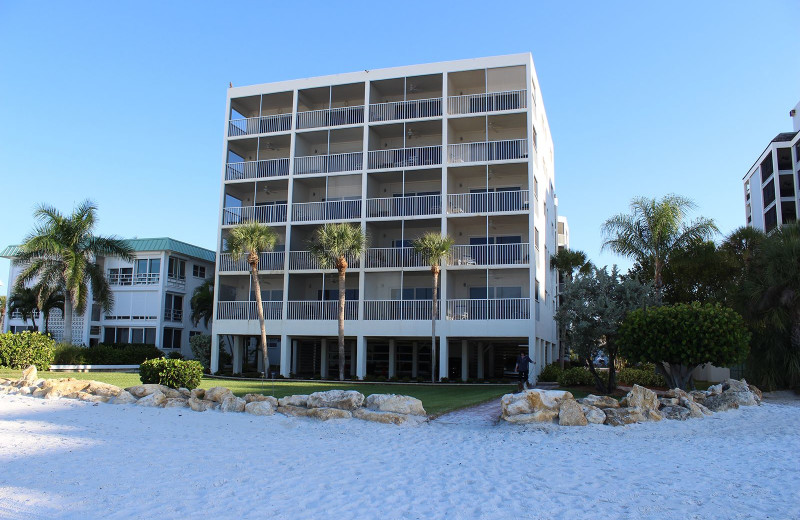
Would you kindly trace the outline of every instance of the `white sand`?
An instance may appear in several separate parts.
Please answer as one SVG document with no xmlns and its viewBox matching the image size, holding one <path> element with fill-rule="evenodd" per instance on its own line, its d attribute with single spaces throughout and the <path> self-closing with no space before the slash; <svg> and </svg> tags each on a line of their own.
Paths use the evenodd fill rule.
<svg viewBox="0 0 800 520">
<path fill-rule="evenodd" d="M 620 428 L 591 426 L 584 428 L 534 427 L 492 423 L 466 414 L 454 414 L 418 428 L 396 427 L 353 420 L 323 423 L 277 415 L 271 417 L 92 404 L 69 400 L 47 401 L 28 397 L 8 396 L 0 398 L 0 518 L 98 518 L 121 519 L 147 518 L 372 519 L 583 519 L 606 518 L 643 519 L 800 519 L 800 407 L 795 403 L 768 404 L 722 413 L 699 421 L 650 423 Z"/>
</svg>

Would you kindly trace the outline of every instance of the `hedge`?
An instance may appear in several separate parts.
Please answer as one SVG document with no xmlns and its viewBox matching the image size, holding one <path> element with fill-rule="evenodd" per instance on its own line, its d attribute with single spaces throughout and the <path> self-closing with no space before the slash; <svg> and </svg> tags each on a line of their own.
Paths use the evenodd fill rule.
<svg viewBox="0 0 800 520">
<path fill-rule="evenodd" d="M 68 365 L 79 364 L 124 365 L 140 364 L 146 360 L 164 357 L 162 351 L 153 345 L 143 344 L 130 344 L 110 345 L 100 344 L 89 348 L 65 343 L 60 343 L 55 347 L 54 364 L 64 364 Z"/>
<path fill-rule="evenodd" d="M 557 382 L 559 378 L 564 371 L 560 366 L 560 362 L 555 362 L 545 366 L 541 373 L 539 375 L 537 379 L 538 381 L 547 382 Z"/>
<path fill-rule="evenodd" d="M 38 370 L 48 370 L 53 361 L 55 342 L 48 336 L 38 332 L 25 331 L 20 333 L 10 333 L 0 334 L 0 366 L 18 369 L 27 367 L 29 365 L 35 365 Z"/>
<path fill-rule="evenodd" d="M 646 387 L 667 387 L 667 383 L 663 377 L 655 372 L 653 368 L 624 368 L 617 373 L 617 379 L 618 383 L 628 386 L 632 386 L 635 384 Z"/>
<path fill-rule="evenodd" d="M 203 367 L 198 361 L 186 361 L 175 359 L 151 359 L 140 364 L 139 372 L 141 381 L 145 384 L 159 384 L 174 388 L 185 388 L 192 389 L 197 388 L 201 380 L 203 371 Z"/>
<path fill-rule="evenodd" d="M 565 387 L 578 386 L 588 386 L 596 384 L 594 378 L 588 370 L 582 367 L 575 367 L 564 370 L 558 377 L 559 386 Z"/>
</svg>

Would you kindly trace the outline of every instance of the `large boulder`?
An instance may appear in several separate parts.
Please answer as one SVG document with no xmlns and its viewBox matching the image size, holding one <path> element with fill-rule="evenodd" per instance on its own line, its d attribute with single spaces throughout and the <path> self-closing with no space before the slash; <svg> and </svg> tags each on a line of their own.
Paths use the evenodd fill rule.
<svg viewBox="0 0 800 520">
<path fill-rule="evenodd" d="M 693 390 L 689 392 L 689 394 L 694 402 L 702 404 L 705 400 L 710 394 L 704 391 L 697 390 Z"/>
<path fill-rule="evenodd" d="M 542 423 L 552 423 L 558 416 L 560 412 L 556 409 L 544 409 L 535 412 L 510 415 L 503 417 L 504 420 L 510 423 L 517 424 Z"/>
<path fill-rule="evenodd" d="M 726 393 L 728 392 L 708 397 L 703 403 L 706 408 L 713 412 L 720 412 L 739 408 L 739 399 L 732 393 Z"/>
<path fill-rule="evenodd" d="M 97 381 L 90 381 L 88 386 L 84 389 L 84 393 L 85 392 L 93 394 L 97 396 L 106 397 L 114 397 L 124 390 L 120 387 L 113 385 Z"/>
<path fill-rule="evenodd" d="M 167 398 L 163 392 L 157 390 L 156 391 L 145 396 L 139 399 L 136 403 L 137 406 L 158 407 L 163 406 Z"/>
<path fill-rule="evenodd" d="M 184 398 L 167 398 L 164 403 L 164 408 L 185 408 L 189 406 L 188 399 Z"/>
<path fill-rule="evenodd" d="M 514 394 L 506 394 L 501 399 L 501 405 L 502 409 L 501 418 L 508 420 L 510 416 L 535 414 L 542 411 L 553 412 L 551 419 L 558 415 L 559 408 L 562 401 L 568 399 L 573 399 L 572 394 L 565 391 L 534 389 Z M 550 414 L 539 414 L 543 421 L 544 416 Z M 532 420 L 526 422 L 535 422 Z"/>
<path fill-rule="evenodd" d="M 203 412 L 209 410 L 214 410 L 219 408 L 219 403 L 213 401 L 200 399 L 193 397 L 187 401 L 190 408 L 194 411 Z"/>
<path fill-rule="evenodd" d="M 111 397 L 95 395 L 87 392 L 77 392 L 75 396 L 78 399 L 89 402 L 100 403 L 105 403 L 109 401 Z"/>
<path fill-rule="evenodd" d="M 274 397 L 261 394 L 249 393 L 243 396 L 246 403 L 266 401 L 270 403 L 273 408 L 277 408 L 278 404 L 278 400 Z"/>
<path fill-rule="evenodd" d="M 733 379 L 728 379 L 721 383 L 723 392 L 731 391 L 736 392 L 745 392 L 749 391 L 749 387 L 747 382 L 743 378 L 741 381 Z"/>
<path fill-rule="evenodd" d="M 606 416 L 603 409 L 593 406 L 585 404 L 580 404 L 582 410 L 587 421 L 592 424 L 602 424 L 606 421 Z"/>
<path fill-rule="evenodd" d="M 307 403 L 308 408 L 332 408 L 350 411 L 361 407 L 365 400 L 364 395 L 357 391 L 351 390 L 331 390 L 323 392 L 315 392 L 309 395 Z"/>
<path fill-rule="evenodd" d="M 80 380 L 72 378 L 63 378 L 61 379 L 51 379 L 44 382 L 38 391 L 34 392 L 34 397 L 43 397 L 47 399 L 55 399 L 82 391 L 89 386 L 90 381 L 86 380 Z"/>
<path fill-rule="evenodd" d="M 170 388 L 164 385 L 156 384 L 141 384 L 124 389 L 139 399 L 157 392 L 161 392 L 167 398 L 178 398 L 182 397 L 181 393 L 178 390 Z"/>
<path fill-rule="evenodd" d="M 210 401 L 216 402 L 221 404 L 226 398 L 234 396 L 232 391 L 230 389 L 223 387 L 213 387 L 206 390 L 205 393 L 204 399 Z"/>
<path fill-rule="evenodd" d="M 756 401 L 760 404 L 763 398 L 763 394 L 761 390 L 756 387 L 755 385 L 749 384 L 748 383 L 748 387 L 751 392 L 754 396 Z"/>
<path fill-rule="evenodd" d="M 308 401 L 309 395 L 291 395 L 278 399 L 278 405 L 281 406 L 306 407 Z"/>
<path fill-rule="evenodd" d="M 319 408 L 309 408 L 307 416 L 325 421 L 333 419 L 349 419 L 353 417 L 351 411 L 338 408 L 329 408 L 321 407 Z"/>
<path fill-rule="evenodd" d="M 421 400 L 409 396 L 390 394 L 372 394 L 367 397 L 364 406 L 368 409 L 383 412 L 392 412 L 402 414 L 425 416 L 426 414 Z"/>
<path fill-rule="evenodd" d="M 609 396 L 601 396 L 590 394 L 590 395 L 577 401 L 581 404 L 591 406 L 603 409 L 606 408 L 619 408 L 620 404 L 618 400 L 613 397 Z"/>
<path fill-rule="evenodd" d="M 729 395 L 735 398 L 740 406 L 751 406 L 758 405 L 760 400 L 756 396 L 750 389 L 750 385 L 743 379 L 739 381 L 732 379 L 728 379 L 722 383 L 723 395 Z"/>
<path fill-rule="evenodd" d="M 586 426 L 588 421 L 583 412 L 580 405 L 573 399 L 569 399 L 561 402 L 559 410 L 559 425 L 566 426 Z"/>
<path fill-rule="evenodd" d="M 655 392 L 639 385 L 634 384 L 631 391 L 620 401 L 620 407 L 636 408 L 643 411 L 650 410 L 658 411 L 659 405 L 657 395 Z"/>
<path fill-rule="evenodd" d="M 668 397 L 666 398 L 658 398 L 659 403 L 660 407 L 676 406 L 680 406 L 679 400 L 678 398 L 672 397 Z"/>
<path fill-rule="evenodd" d="M 665 406 L 661 408 L 660 412 L 663 418 L 670 420 L 685 420 L 689 418 L 690 414 L 690 410 L 684 407 L 675 405 L 677 406 Z"/>
<path fill-rule="evenodd" d="M 296 406 L 288 404 L 284 405 L 280 405 L 277 409 L 277 412 L 284 415 L 289 416 L 303 417 L 307 417 L 309 413 L 309 409 L 301 406 Z"/>
<path fill-rule="evenodd" d="M 189 397 L 191 398 L 195 398 L 200 400 L 204 399 L 205 395 L 205 389 L 201 389 L 197 388 L 199 389 L 194 389 L 190 390 L 190 394 Z"/>
<path fill-rule="evenodd" d="M 20 380 L 24 383 L 24 386 L 32 386 L 38 377 L 37 370 L 35 365 L 30 365 L 23 369 Z"/>
<path fill-rule="evenodd" d="M 275 412 L 275 408 L 270 401 L 265 400 L 257 401 L 248 402 L 245 406 L 245 412 L 250 414 L 264 416 L 273 415 Z"/>
<path fill-rule="evenodd" d="M 222 402 L 220 406 L 220 411 L 225 412 L 244 412 L 246 403 L 244 399 L 234 396 L 230 396 L 225 398 Z"/>
<path fill-rule="evenodd" d="M 712 413 L 704 406 L 694 402 L 691 398 L 681 397 L 679 400 L 680 406 L 688 409 L 690 413 L 688 417 L 695 418 L 703 418 L 705 415 L 709 415 Z M 706 414 L 705 411 L 709 412 Z"/>
<path fill-rule="evenodd" d="M 719 395 L 723 392 L 723 387 L 722 383 L 721 383 L 714 385 L 710 386 L 707 390 L 707 394 L 708 396 Z"/>
<path fill-rule="evenodd" d="M 110 399 L 108 403 L 115 404 L 131 404 L 137 402 L 137 398 L 127 391 L 123 389 L 120 393 Z"/>
<path fill-rule="evenodd" d="M 690 394 L 683 390 L 679 388 L 675 388 L 667 390 L 666 395 L 667 397 L 680 399 L 683 398 L 691 400 L 693 399 Z"/>
<path fill-rule="evenodd" d="M 359 408 L 352 412 L 353 417 L 363 420 L 374 422 L 399 425 L 406 424 L 416 425 L 420 424 L 426 420 L 423 416 L 415 414 L 407 414 L 392 412 L 374 411 L 376 410 L 365 408 Z"/>
<path fill-rule="evenodd" d="M 622 407 L 620 408 L 607 408 L 603 410 L 606 415 L 605 423 L 612 426 L 620 426 L 647 421 L 648 417 L 644 414 L 642 410 L 638 408 L 628 407 Z"/>
</svg>

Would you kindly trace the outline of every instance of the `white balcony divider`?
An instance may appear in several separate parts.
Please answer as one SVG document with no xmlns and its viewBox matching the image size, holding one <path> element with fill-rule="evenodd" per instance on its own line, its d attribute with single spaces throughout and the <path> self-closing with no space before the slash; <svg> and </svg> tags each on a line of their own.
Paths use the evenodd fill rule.
<svg viewBox="0 0 800 520">
<path fill-rule="evenodd" d="M 527 264 L 529 261 L 529 243 L 516 243 L 514 244 L 495 244 L 473 245 L 456 245 L 452 246 L 448 256 L 448 265 L 508 265 Z"/>
<path fill-rule="evenodd" d="M 448 98 L 448 114 L 466 114 L 513 110 L 527 108 L 527 95 L 525 90 L 513 90 L 507 91 L 490 93 L 452 96 Z"/>
<path fill-rule="evenodd" d="M 447 320 L 487 320 L 530 319 L 530 298 L 509 298 L 507 299 L 453 299 L 447 301 Z"/>
<path fill-rule="evenodd" d="M 323 173 L 333 173 L 353 171 L 360 171 L 363 167 L 363 152 L 349 152 L 337 154 L 325 155 L 304 156 L 295 158 L 295 175 L 301 175 Z"/>
<path fill-rule="evenodd" d="M 366 250 L 365 257 L 365 267 L 370 268 L 395 267 L 423 267 L 427 266 L 421 255 L 417 254 L 412 247 L 402 247 L 398 248 L 370 248 Z"/>
<path fill-rule="evenodd" d="M 253 301 L 219 301 L 217 308 L 217 318 L 228 320 L 258 320 L 257 306 L 257 302 Z M 282 319 L 283 313 L 283 303 L 280 301 L 263 301 L 262 306 L 265 320 L 278 320 Z"/>
<path fill-rule="evenodd" d="M 288 314 L 287 318 L 291 320 L 334 320 L 338 319 L 338 300 L 329 300 L 325 301 L 288 301 Z M 358 300 L 345 301 L 345 320 L 354 320 L 358 319 Z"/>
<path fill-rule="evenodd" d="M 286 132 L 291 130 L 291 122 L 292 118 L 291 114 L 281 114 L 277 115 L 272 115 L 239 119 L 233 119 L 229 121 L 228 135 L 232 137 L 237 136 L 265 133 Z"/>
<path fill-rule="evenodd" d="M 309 251 L 291 251 L 289 254 L 289 270 L 318 270 L 322 269 L 319 262 L 313 254 Z M 360 259 L 356 257 L 347 258 L 348 268 L 356 268 L 360 267 Z"/>
<path fill-rule="evenodd" d="M 259 263 L 258 267 L 259 271 L 276 270 L 282 270 L 284 266 L 285 252 L 281 251 L 273 251 L 271 252 L 262 252 L 259 256 Z M 249 272 L 251 268 L 244 257 L 238 260 L 234 260 L 229 253 L 222 253 L 220 256 L 220 272 L 242 271 Z"/>
<path fill-rule="evenodd" d="M 435 117 L 442 115 L 442 102 L 441 98 L 432 98 L 428 99 L 390 102 L 374 104 L 370 104 L 370 121 L 372 122 Z"/>
<path fill-rule="evenodd" d="M 272 223 L 285 222 L 287 215 L 287 204 L 268 204 L 270 205 L 237 207 L 228 207 L 223 209 L 222 225 L 236 225 L 250 221 L 256 221 L 262 223 Z"/>
<path fill-rule="evenodd" d="M 416 196 L 392 197 L 367 199 L 366 203 L 367 213 L 367 217 L 397 217 L 441 214 L 442 195 L 414 195 Z"/>
<path fill-rule="evenodd" d="M 478 162 L 523 159 L 528 157 L 527 140 L 523 139 L 509 140 L 452 144 L 448 145 L 448 162 L 453 163 Z"/>
<path fill-rule="evenodd" d="M 315 221 L 359 219 L 361 216 L 361 200 L 340 200 L 333 201 L 302 203 L 296 203 L 292 205 L 292 220 L 300 222 Z"/>
<path fill-rule="evenodd" d="M 364 320 L 431 320 L 432 303 L 431 300 L 364 300 Z"/>
<path fill-rule="evenodd" d="M 364 106 L 344 107 L 298 112 L 297 117 L 297 129 L 303 129 L 332 126 L 359 124 L 364 122 Z"/>
<path fill-rule="evenodd" d="M 241 180 L 248 179 L 267 178 L 281 176 L 287 176 L 289 173 L 289 158 L 278 158 L 265 160 L 227 163 L 225 180 Z"/>
<path fill-rule="evenodd" d="M 379 169 L 400 168 L 416 166 L 435 165 L 441 164 L 442 157 L 441 146 L 437 145 L 433 146 L 415 147 L 385 150 L 368 151 L 368 169 Z"/>
<path fill-rule="evenodd" d="M 506 191 L 452 194 L 448 194 L 448 203 L 447 212 L 450 214 L 473 213 L 512 212 L 513 211 L 527 211 L 529 208 L 529 192 L 526 190 L 517 190 L 513 191 Z"/>
<path fill-rule="evenodd" d="M 183 311 L 180 309 L 165 309 L 164 320 L 169 321 L 177 322 L 182 321 L 183 317 Z"/>
</svg>

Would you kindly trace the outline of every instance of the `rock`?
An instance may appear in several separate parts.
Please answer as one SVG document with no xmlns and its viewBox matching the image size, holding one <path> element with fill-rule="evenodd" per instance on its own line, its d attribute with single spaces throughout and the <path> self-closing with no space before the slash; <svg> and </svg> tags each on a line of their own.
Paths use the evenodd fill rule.
<svg viewBox="0 0 800 520">
<path fill-rule="evenodd" d="M 203 412 L 209 410 L 214 410 L 219 408 L 219 403 L 212 401 L 206 400 L 202 400 L 195 397 L 191 397 L 187 402 L 190 408 L 194 411 Z"/>
<path fill-rule="evenodd" d="M 233 397 L 233 393 L 230 389 L 223 387 L 213 387 L 206 390 L 205 393 L 204 399 L 209 401 L 213 401 L 218 403 L 222 403 L 225 399 L 229 397 Z"/>
<path fill-rule="evenodd" d="M 18 394 L 21 395 L 28 395 L 32 394 L 32 392 L 28 386 L 24 386 L 20 388 L 19 387 Z"/>
<path fill-rule="evenodd" d="M 277 412 L 284 415 L 289 416 L 307 417 L 309 412 L 309 408 L 287 404 L 285 405 L 281 405 L 277 408 Z"/>
<path fill-rule="evenodd" d="M 323 392 L 314 392 L 308 396 L 307 405 L 308 408 L 334 408 L 344 410 L 353 410 L 360 407 L 364 401 L 364 395 L 359 392 L 352 390 L 330 390 Z"/>
<path fill-rule="evenodd" d="M 554 418 L 557 414 L 562 400 L 574 398 L 570 392 L 554 390 L 531 389 L 523 392 L 512 394 L 506 394 L 501 399 L 502 412 L 501 417 L 504 419 L 511 416 L 525 414 L 534 414 L 539 411 L 555 411 Z"/>
<path fill-rule="evenodd" d="M 525 424 L 537 422 L 552 423 L 557 418 L 559 413 L 558 410 L 550 409 L 545 409 L 530 413 L 525 413 L 501 417 L 507 422 L 515 424 Z"/>
<path fill-rule="evenodd" d="M 674 397 L 669 397 L 671 398 L 658 398 L 659 403 L 661 408 L 662 407 L 679 406 L 679 399 Z"/>
<path fill-rule="evenodd" d="M 610 396 L 601 396 L 590 394 L 590 395 L 577 401 L 582 404 L 599 408 L 619 408 L 620 404 L 618 400 Z"/>
<path fill-rule="evenodd" d="M 741 392 L 749 392 L 749 387 L 747 382 L 743 379 L 740 381 L 733 379 L 726 379 L 722 384 L 722 391 L 724 392 L 728 391 Z"/>
<path fill-rule="evenodd" d="M 160 384 L 144 384 L 131 387 L 124 389 L 136 397 L 141 398 L 152 394 L 158 391 L 165 395 L 168 398 L 179 398 L 183 396 L 176 390 Z"/>
<path fill-rule="evenodd" d="M 684 407 L 690 411 L 689 417 L 694 418 L 703 418 L 705 415 L 699 405 L 689 398 L 681 397 L 679 400 L 680 406 Z"/>
<path fill-rule="evenodd" d="M 681 398 L 692 399 L 690 395 L 685 391 L 679 388 L 669 389 L 666 393 L 667 397 L 676 398 L 680 400 Z"/>
<path fill-rule="evenodd" d="M 244 412 L 246 403 L 244 399 L 234 396 L 230 396 L 225 398 L 222 402 L 220 406 L 220 411 L 225 412 Z"/>
<path fill-rule="evenodd" d="M 46 380 L 42 378 L 39 378 L 30 385 L 32 386 L 41 387 Z"/>
<path fill-rule="evenodd" d="M 690 414 L 690 409 L 679 406 L 664 406 L 660 411 L 663 418 L 670 420 L 684 420 L 688 419 Z"/>
<path fill-rule="evenodd" d="M 620 402 L 620 407 L 636 408 L 643 411 L 650 410 L 657 411 L 659 407 L 659 404 L 657 396 L 653 391 L 641 386 L 634 384 L 632 389 Z"/>
<path fill-rule="evenodd" d="M 14 380 L 6 378 L 0 378 L 0 386 L 3 386 L 10 385 Z"/>
<path fill-rule="evenodd" d="M 725 391 L 722 395 L 726 395 L 731 396 L 736 399 L 736 400 L 740 406 L 754 406 L 759 404 L 757 400 L 755 395 L 748 390 L 746 391 L 737 391 L 729 390 Z"/>
<path fill-rule="evenodd" d="M 108 403 L 115 404 L 131 404 L 137 402 L 137 398 L 127 391 L 123 389 L 118 395 L 110 399 Z"/>
<path fill-rule="evenodd" d="M 416 398 L 408 396 L 392 394 L 372 394 L 367 397 L 364 406 L 369 409 L 384 412 L 392 412 L 400 414 L 424 416 L 427 415 L 423 407 L 422 401 Z"/>
<path fill-rule="evenodd" d="M 755 385 L 749 384 L 748 383 L 748 387 L 751 392 L 754 396 L 757 402 L 760 404 L 763 398 L 763 394 Z"/>
<path fill-rule="evenodd" d="M 592 424 L 602 424 L 605 422 L 606 416 L 602 409 L 594 406 L 584 404 L 580 404 L 582 410 L 588 422 Z"/>
<path fill-rule="evenodd" d="M 417 425 L 425 422 L 425 418 L 416 414 L 406 414 L 394 412 L 389 412 L 377 411 L 365 408 L 359 408 L 352 412 L 353 417 L 363 420 L 387 424 L 393 424 L 397 425 L 406 424 L 410 424 Z"/>
<path fill-rule="evenodd" d="M 720 412 L 739 408 L 739 403 L 738 398 L 732 393 L 724 393 L 719 395 L 715 395 L 708 398 L 703 403 L 706 408 L 713 412 Z"/>
<path fill-rule="evenodd" d="M 83 390 L 89 386 L 90 381 L 86 380 L 79 380 L 72 378 L 66 378 L 64 379 L 51 379 L 44 382 L 40 388 L 42 397 L 50 399 L 55 399 L 65 395 L 72 394 Z"/>
<path fill-rule="evenodd" d="M 97 396 L 106 397 L 114 397 L 123 391 L 122 388 L 109 384 L 96 381 L 90 381 L 88 386 L 83 391 L 93 394 Z"/>
<path fill-rule="evenodd" d="M 254 401 L 248 402 L 245 406 L 244 411 L 251 414 L 256 415 L 264 416 L 273 415 L 275 412 L 275 408 L 270 401 L 264 400 L 260 401 Z"/>
<path fill-rule="evenodd" d="M 138 406 L 155 407 L 159 407 L 163 406 L 167 398 L 164 393 L 158 390 L 139 399 L 136 403 Z"/>
<path fill-rule="evenodd" d="M 309 395 L 291 395 L 278 399 L 279 406 L 283 406 L 306 407 Z"/>
<path fill-rule="evenodd" d="M 331 408 L 321 407 L 319 408 L 309 408 L 307 416 L 325 421 L 333 419 L 348 419 L 352 418 L 352 414 L 350 411 L 338 408 Z"/>
<path fill-rule="evenodd" d="M 195 398 L 200 400 L 204 399 L 205 395 L 205 390 L 203 389 L 192 389 L 190 392 L 190 398 Z"/>
<path fill-rule="evenodd" d="M 30 365 L 23 369 L 22 374 L 20 380 L 24 382 L 26 386 L 30 386 L 36 381 L 38 377 L 37 370 L 35 365 Z"/>
<path fill-rule="evenodd" d="M 192 397 L 191 391 L 186 388 L 182 387 L 177 389 L 183 398 L 187 399 L 191 397 Z"/>
<path fill-rule="evenodd" d="M 185 408 L 189 406 L 188 399 L 184 398 L 167 398 L 164 403 L 164 408 Z"/>
<path fill-rule="evenodd" d="M 252 402 L 260 402 L 265 401 L 270 402 L 273 408 L 277 408 L 278 404 L 278 399 L 272 396 L 268 396 L 260 394 L 249 393 L 243 397 L 248 404 Z"/>
<path fill-rule="evenodd" d="M 641 409 L 630 407 L 622 407 L 620 408 L 607 408 L 603 410 L 606 415 L 605 425 L 606 424 L 613 426 L 619 426 L 647 421 L 650 417 L 644 415 L 643 411 Z"/>
<path fill-rule="evenodd" d="M 690 392 L 689 393 L 689 394 L 694 402 L 702 404 L 708 396 L 709 394 L 703 391 L 698 390 L 694 390 Z"/>
<path fill-rule="evenodd" d="M 76 398 L 77 398 L 83 401 L 94 402 L 98 402 L 106 403 L 112 398 L 108 396 L 100 396 L 96 395 L 86 392 L 77 392 Z"/>
<path fill-rule="evenodd" d="M 723 390 L 722 385 L 723 387 L 722 383 L 718 383 L 720 384 L 714 385 L 709 387 L 707 391 L 709 396 L 718 395 L 722 394 Z"/>
<path fill-rule="evenodd" d="M 559 410 L 559 425 L 566 426 L 586 426 L 588 421 L 583 412 L 580 405 L 574 399 L 569 399 L 561 402 Z"/>
</svg>

